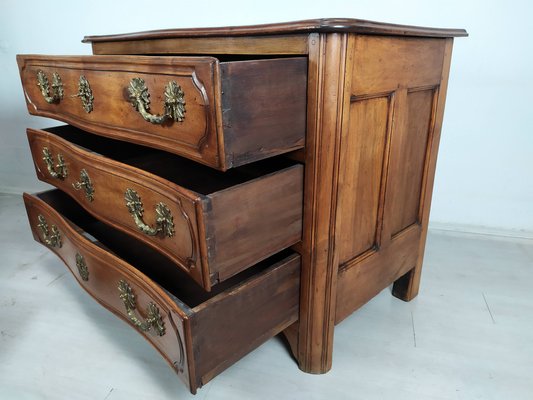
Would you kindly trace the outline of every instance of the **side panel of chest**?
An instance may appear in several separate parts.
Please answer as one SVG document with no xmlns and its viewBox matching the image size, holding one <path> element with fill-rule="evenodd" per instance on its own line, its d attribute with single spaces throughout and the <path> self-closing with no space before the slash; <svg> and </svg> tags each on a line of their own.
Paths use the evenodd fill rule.
<svg viewBox="0 0 533 400">
<path fill-rule="evenodd" d="M 425 197 L 426 187 L 435 169 L 430 168 L 433 158 L 432 147 L 435 136 L 436 112 L 448 40 L 437 39 L 353 36 L 347 45 L 352 64 L 347 66 L 347 72 L 351 77 L 348 90 L 350 94 L 349 106 L 345 110 L 345 128 L 342 133 L 340 148 L 337 223 L 337 247 L 340 265 L 338 286 L 337 323 L 376 294 L 415 266 L 420 253 L 420 243 L 425 233 L 424 210 L 430 206 Z"/>
</svg>

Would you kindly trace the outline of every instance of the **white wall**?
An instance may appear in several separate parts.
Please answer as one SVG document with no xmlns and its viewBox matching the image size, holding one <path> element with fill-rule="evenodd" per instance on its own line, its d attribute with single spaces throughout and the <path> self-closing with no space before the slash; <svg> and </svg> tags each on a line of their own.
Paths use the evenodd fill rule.
<svg viewBox="0 0 533 400">
<path fill-rule="evenodd" d="M 25 127 L 49 127 L 55 122 L 27 114 L 15 60 L 16 53 L 73 54 L 90 54 L 90 46 L 79 42 L 84 35 L 118 33 L 161 28 L 232 25 L 275 22 L 322 17 L 350 17 L 396 23 L 468 29 L 471 37 L 457 39 L 455 43 L 431 218 L 434 224 L 476 225 L 501 229 L 533 231 L 533 105 L 529 97 L 533 90 L 533 68 L 531 20 L 533 15 L 533 3 L 525 1 L 450 0 L 444 1 L 381 1 L 377 0 L 269 1 L 242 0 L 206 1 L 139 1 L 87 0 L 83 1 L 1 0 L 0 6 L 0 191 L 9 192 L 33 191 L 46 187 L 36 181 L 25 137 Z"/>
</svg>

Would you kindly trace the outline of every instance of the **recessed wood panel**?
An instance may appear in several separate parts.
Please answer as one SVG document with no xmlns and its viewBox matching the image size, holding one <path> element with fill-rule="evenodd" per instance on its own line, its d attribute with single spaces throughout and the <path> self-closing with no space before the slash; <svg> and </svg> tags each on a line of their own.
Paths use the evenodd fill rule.
<svg viewBox="0 0 533 400">
<path fill-rule="evenodd" d="M 380 191 L 382 186 L 382 176 L 385 154 L 390 97 L 380 97 L 376 98 L 359 100 L 351 103 L 349 128 L 343 132 L 341 140 L 341 148 L 339 182 L 339 236 L 338 248 L 341 263 L 346 262 L 374 246 L 376 242 L 378 224 Z"/>
<path fill-rule="evenodd" d="M 361 95 L 390 92 L 400 88 L 431 86 L 437 85 L 441 79 L 442 66 L 445 44 L 445 39 L 405 38 L 358 36 L 355 41 L 355 57 L 352 69 L 352 95 Z"/>
<path fill-rule="evenodd" d="M 391 214 L 391 234 L 395 235 L 410 225 L 419 222 L 419 212 L 425 166 L 433 109 L 434 89 L 429 89 L 407 93 L 406 100 L 406 119 L 405 128 L 393 133 L 393 145 L 396 151 L 394 153 L 397 158 L 394 162 L 395 167 L 394 174 L 394 183 L 390 201 L 393 210 Z"/>
</svg>

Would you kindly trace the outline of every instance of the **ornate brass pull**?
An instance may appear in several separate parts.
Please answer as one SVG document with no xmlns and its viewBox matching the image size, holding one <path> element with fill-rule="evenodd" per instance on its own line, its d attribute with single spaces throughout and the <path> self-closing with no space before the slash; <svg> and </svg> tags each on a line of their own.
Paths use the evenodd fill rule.
<svg viewBox="0 0 533 400">
<path fill-rule="evenodd" d="M 76 264 L 79 274 L 83 281 L 88 281 L 89 279 L 89 272 L 84 258 L 81 254 L 77 253 L 76 252 L 75 261 L 76 259 Z"/>
<path fill-rule="evenodd" d="M 37 73 L 37 77 L 38 83 L 37 83 L 46 102 L 51 104 L 56 103 L 63 99 L 64 93 L 62 82 L 60 77 L 58 73 L 54 72 L 52 75 L 52 82 L 51 89 L 52 93 L 50 93 L 50 85 L 47 77 L 45 73 L 40 69 Z"/>
<path fill-rule="evenodd" d="M 142 202 L 138 194 L 135 190 L 128 188 L 125 193 L 125 197 L 126 205 L 136 224 L 140 231 L 150 236 L 155 236 L 161 232 L 164 236 L 172 237 L 174 234 L 174 228 L 173 217 L 168 206 L 161 202 L 156 205 L 156 222 L 155 227 L 151 227 L 142 220 L 144 211 Z"/>
<path fill-rule="evenodd" d="M 85 76 L 81 75 L 79 79 L 78 88 L 78 93 L 72 97 L 79 97 L 81 101 L 83 107 L 86 113 L 90 113 L 93 109 L 93 105 L 94 97 L 88 81 Z"/>
<path fill-rule="evenodd" d="M 50 175 L 54 178 L 58 179 L 63 180 L 68 176 L 68 171 L 62 155 L 60 154 L 57 155 L 57 163 L 55 166 L 54 163 L 52 154 L 47 147 L 44 147 L 42 151 L 43 155 L 43 159 L 47 166 L 48 171 Z"/>
<path fill-rule="evenodd" d="M 158 307 L 152 302 L 149 303 L 146 312 L 147 318 L 143 321 L 135 315 L 136 303 L 136 297 L 130 285 L 126 281 L 121 279 L 118 283 L 119 295 L 120 298 L 123 302 L 128 316 L 130 320 L 137 328 L 143 332 L 149 332 L 153 327 L 157 336 L 163 336 L 166 330 L 164 322 L 160 314 Z"/>
<path fill-rule="evenodd" d="M 94 193 L 95 191 L 91 180 L 89 176 L 87 171 L 83 168 L 80 172 L 80 180 L 72 184 L 75 190 L 80 190 L 83 188 L 85 192 L 86 197 L 91 203 L 94 199 Z"/>
<path fill-rule="evenodd" d="M 56 247 L 60 248 L 62 247 L 61 236 L 57 226 L 52 224 L 49 230 L 48 224 L 46 220 L 43 215 L 39 214 L 38 219 L 39 222 L 37 226 L 41 232 L 41 238 L 44 243 L 52 247 Z M 51 229 L 51 233 L 50 232 Z"/>
<path fill-rule="evenodd" d="M 164 114 L 158 115 L 149 113 L 150 105 L 150 95 L 143 79 L 141 78 L 133 78 L 130 82 L 128 89 L 130 100 L 133 106 L 141 115 L 147 121 L 154 124 L 161 124 L 170 119 L 181 123 L 184 119 L 185 107 L 184 93 L 181 87 L 175 81 L 171 81 L 166 85 L 164 94 L 165 98 L 164 107 Z"/>
</svg>

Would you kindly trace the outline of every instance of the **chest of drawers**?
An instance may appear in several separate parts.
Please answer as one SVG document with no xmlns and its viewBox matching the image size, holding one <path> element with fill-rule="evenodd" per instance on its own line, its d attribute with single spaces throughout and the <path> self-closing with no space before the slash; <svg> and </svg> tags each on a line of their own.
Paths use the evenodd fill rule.
<svg viewBox="0 0 533 400">
<path fill-rule="evenodd" d="M 27 132 L 38 178 L 59 189 L 24 197 L 34 238 L 54 251 L 65 263 L 82 287 L 105 307 L 140 331 L 169 363 L 192 392 L 269 338 L 283 331 L 303 372 L 324 373 L 331 369 L 334 326 L 390 284 L 396 297 L 409 301 L 418 293 L 451 55 L 453 37 L 467 35 L 464 30 L 419 28 L 348 19 L 326 19 L 257 26 L 169 30 L 84 38 L 92 45 L 94 56 L 18 56 L 18 61 L 29 113 L 65 121 L 67 126 Z"/>
</svg>

